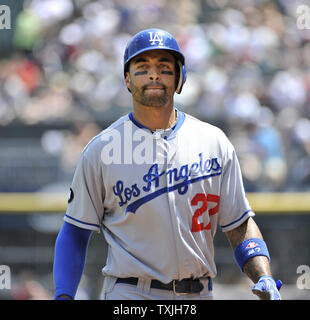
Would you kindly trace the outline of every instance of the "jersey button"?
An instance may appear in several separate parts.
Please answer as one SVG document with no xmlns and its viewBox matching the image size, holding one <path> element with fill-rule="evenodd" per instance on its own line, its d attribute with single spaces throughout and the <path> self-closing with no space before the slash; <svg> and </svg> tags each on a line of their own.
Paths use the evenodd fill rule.
<svg viewBox="0 0 310 320">
<path fill-rule="evenodd" d="M 153 135 L 156 140 L 160 139 L 161 137 L 161 136 L 160 132 L 154 132 Z"/>
</svg>

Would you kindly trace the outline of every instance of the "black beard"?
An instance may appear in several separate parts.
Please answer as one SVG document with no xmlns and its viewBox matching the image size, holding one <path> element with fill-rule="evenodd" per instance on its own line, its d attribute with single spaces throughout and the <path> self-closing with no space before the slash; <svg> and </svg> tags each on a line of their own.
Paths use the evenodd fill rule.
<svg viewBox="0 0 310 320">
<path fill-rule="evenodd" d="M 142 87 L 142 89 L 140 90 L 132 84 L 131 83 L 131 87 L 130 87 L 134 100 L 145 106 L 154 107 L 161 107 L 167 104 L 168 100 L 168 98 L 166 94 L 166 87 L 163 86 L 163 90 L 162 94 L 158 95 L 149 95 L 145 94 L 146 88 L 147 90 L 148 85 Z"/>
</svg>

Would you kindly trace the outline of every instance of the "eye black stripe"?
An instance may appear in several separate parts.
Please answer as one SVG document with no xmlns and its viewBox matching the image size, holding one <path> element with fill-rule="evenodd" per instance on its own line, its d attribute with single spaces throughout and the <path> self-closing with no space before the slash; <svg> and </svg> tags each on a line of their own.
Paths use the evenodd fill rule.
<svg viewBox="0 0 310 320">
<path fill-rule="evenodd" d="M 147 74 L 147 71 L 138 71 L 133 74 L 136 76 L 143 75 Z"/>
<path fill-rule="evenodd" d="M 162 71 L 162 74 L 173 75 L 173 72 L 171 71 Z"/>
</svg>

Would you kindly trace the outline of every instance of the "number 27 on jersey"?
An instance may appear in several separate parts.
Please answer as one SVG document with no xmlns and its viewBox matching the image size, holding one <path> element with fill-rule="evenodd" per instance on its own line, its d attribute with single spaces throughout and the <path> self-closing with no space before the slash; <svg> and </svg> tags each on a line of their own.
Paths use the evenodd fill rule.
<svg viewBox="0 0 310 320">
<path fill-rule="evenodd" d="M 198 221 L 198 218 L 204 214 L 207 210 L 209 211 L 209 216 L 211 216 L 217 213 L 219 208 L 219 201 L 220 197 L 217 195 L 209 194 L 207 195 L 203 193 L 197 193 L 193 198 L 191 201 L 191 205 L 194 206 L 198 206 L 201 202 L 201 206 L 195 210 L 195 211 L 192 218 L 192 226 L 191 231 L 194 232 L 199 232 L 203 230 L 210 230 L 211 228 L 211 222 L 210 222 L 206 225 L 203 224 Z M 208 204 L 210 202 L 216 203 L 216 206 L 212 208 L 208 210 Z"/>
</svg>

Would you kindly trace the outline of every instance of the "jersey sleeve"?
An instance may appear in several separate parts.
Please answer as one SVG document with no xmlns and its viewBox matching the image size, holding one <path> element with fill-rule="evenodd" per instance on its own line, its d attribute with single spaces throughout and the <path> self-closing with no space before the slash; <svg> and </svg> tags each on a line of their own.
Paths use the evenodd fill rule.
<svg viewBox="0 0 310 320">
<path fill-rule="evenodd" d="M 251 216 L 255 215 L 246 197 L 241 171 L 238 159 L 234 148 L 226 137 L 228 145 L 225 165 L 223 169 L 223 174 L 220 191 L 219 216 L 219 224 L 223 232 L 231 230 L 239 226 Z"/>
<path fill-rule="evenodd" d="M 90 160 L 86 156 L 84 151 L 80 157 L 76 168 L 70 190 L 70 194 L 66 213 L 64 217 L 65 221 L 79 227 L 99 232 L 104 210 L 103 204 L 104 200 L 104 192 L 103 181 L 100 170 L 99 164 L 92 164 Z"/>
</svg>

